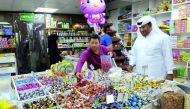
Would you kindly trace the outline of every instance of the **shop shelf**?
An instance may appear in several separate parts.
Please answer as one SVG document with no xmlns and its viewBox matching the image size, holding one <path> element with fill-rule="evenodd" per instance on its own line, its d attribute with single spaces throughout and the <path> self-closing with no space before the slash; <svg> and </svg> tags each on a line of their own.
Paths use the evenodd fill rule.
<svg viewBox="0 0 190 109">
<path fill-rule="evenodd" d="M 126 34 L 124 33 L 117 33 L 120 34 Z"/>
<path fill-rule="evenodd" d="M 190 1 L 188 1 L 184 2 L 175 4 L 172 5 L 174 6 L 178 6 L 190 3 Z"/>
<path fill-rule="evenodd" d="M 71 30 L 73 28 L 46 28 L 48 31 L 48 29 L 55 30 Z"/>
<path fill-rule="evenodd" d="M 0 59 L 0 63 L 12 63 L 16 61 L 15 57 L 1 57 Z"/>
<path fill-rule="evenodd" d="M 165 14 L 171 14 L 171 11 L 166 11 L 164 12 L 160 12 L 152 14 L 149 15 L 154 16 Z"/>
<path fill-rule="evenodd" d="M 184 35 L 190 35 L 190 32 L 185 32 L 187 33 L 170 33 L 171 35 L 175 35 L 179 36 Z M 190 36 L 186 36 L 189 37 L 190 37 Z"/>
<path fill-rule="evenodd" d="M 16 73 L 16 68 L 14 67 L 2 67 L 4 68 L 0 68 L 0 73 L 4 73 L 2 74 L 7 73 Z"/>
<path fill-rule="evenodd" d="M 74 47 L 63 47 L 61 48 L 57 48 L 60 49 L 77 49 L 86 48 L 88 47 L 76 47 L 78 48 Z"/>
<path fill-rule="evenodd" d="M 63 43 L 59 42 L 59 44 L 63 44 L 74 43 L 89 43 L 86 41 L 87 42 L 81 41 L 83 42 L 78 42 L 74 41 L 76 42 L 61 42 Z"/>
<path fill-rule="evenodd" d="M 91 37 L 89 36 L 58 36 L 61 37 Z"/>
<path fill-rule="evenodd" d="M 131 18 L 126 19 L 119 20 L 117 20 L 121 22 L 124 21 L 131 21 Z"/>
<path fill-rule="evenodd" d="M 171 48 L 174 49 L 185 50 L 190 50 L 190 48 Z"/>
</svg>

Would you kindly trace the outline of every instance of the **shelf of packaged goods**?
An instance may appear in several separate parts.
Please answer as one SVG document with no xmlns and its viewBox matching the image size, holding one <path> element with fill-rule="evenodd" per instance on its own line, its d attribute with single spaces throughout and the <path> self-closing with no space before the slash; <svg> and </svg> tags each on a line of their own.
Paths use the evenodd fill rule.
<svg viewBox="0 0 190 109">
<path fill-rule="evenodd" d="M 184 2 L 173 4 L 173 6 L 178 6 L 188 4 L 190 3 L 190 1 L 186 1 Z"/>
<path fill-rule="evenodd" d="M 165 14 L 171 14 L 171 11 L 163 11 L 165 12 L 161 12 L 150 14 L 151 16 L 155 16 Z"/>
<path fill-rule="evenodd" d="M 127 19 L 117 20 L 121 22 L 126 21 L 131 21 L 133 19 L 129 18 Z"/>
<path fill-rule="evenodd" d="M 77 49 L 86 48 L 88 47 L 64 47 L 60 48 L 57 49 Z"/>
<path fill-rule="evenodd" d="M 190 37 L 190 36 L 190 32 L 185 32 L 187 33 L 170 33 L 171 35 L 175 35 L 179 36 L 184 35 L 189 35 L 189 36 L 186 37 Z"/>
<path fill-rule="evenodd" d="M 15 57 L 0 57 L 0 63 L 12 63 L 16 61 Z"/>
<path fill-rule="evenodd" d="M 127 58 L 123 56 L 120 57 L 115 57 L 115 59 L 114 57 L 115 61 L 124 60 Z"/>
<path fill-rule="evenodd" d="M 16 68 L 14 67 L 2 67 L 4 68 L 0 68 L 0 73 L 4 73 L 2 74 L 7 73 L 16 73 Z"/>
<path fill-rule="evenodd" d="M 72 28 L 45 28 L 48 30 L 72 30 Z"/>
<path fill-rule="evenodd" d="M 117 33 L 120 34 L 126 34 L 124 33 Z"/>
<path fill-rule="evenodd" d="M 131 48 L 133 46 L 124 46 L 127 48 Z"/>
<path fill-rule="evenodd" d="M 78 27 L 78 29 L 68 28 L 45 28 L 48 30 L 73 30 L 80 31 L 84 30 L 82 31 L 87 30 L 93 30 L 93 28 L 83 28 L 79 29 Z"/>
<path fill-rule="evenodd" d="M 118 31 L 108 31 L 105 33 L 112 34 L 113 34 L 117 32 Z"/>
<path fill-rule="evenodd" d="M 17 48 L 0 48 L 0 50 L 15 50 Z"/>
<path fill-rule="evenodd" d="M 61 37 L 91 37 L 89 36 L 58 36 Z"/>
<path fill-rule="evenodd" d="M 89 43 L 87 42 L 83 42 L 85 41 L 81 42 L 60 42 L 57 44 L 62 44 L 75 43 Z"/>
<path fill-rule="evenodd" d="M 175 49 L 184 50 L 190 50 L 190 48 L 171 48 L 175 50 Z"/>
</svg>

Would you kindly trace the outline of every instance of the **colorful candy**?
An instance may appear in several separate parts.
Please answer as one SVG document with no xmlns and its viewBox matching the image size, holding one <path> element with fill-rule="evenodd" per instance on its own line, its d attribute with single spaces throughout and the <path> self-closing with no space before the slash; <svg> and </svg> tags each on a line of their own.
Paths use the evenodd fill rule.
<svg viewBox="0 0 190 109">
<path fill-rule="evenodd" d="M 57 105 L 55 101 L 54 101 L 49 97 L 44 97 L 46 98 L 42 98 L 38 100 L 30 102 L 27 102 L 23 103 L 23 109 L 45 109 L 49 108 L 54 109 L 60 109 Z"/>
</svg>

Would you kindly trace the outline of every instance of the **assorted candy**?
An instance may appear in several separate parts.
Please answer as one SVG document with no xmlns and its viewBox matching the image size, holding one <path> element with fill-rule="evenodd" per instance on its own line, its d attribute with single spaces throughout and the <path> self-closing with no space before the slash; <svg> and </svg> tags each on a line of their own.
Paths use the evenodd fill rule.
<svg viewBox="0 0 190 109">
<path fill-rule="evenodd" d="M 64 77 L 69 74 L 73 74 L 74 70 L 74 67 L 72 63 L 66 60 L 63 61 L 58 63 L 57 63 L 53 65 L 51 65 L 51 70 L 53 74 L 57 76 Z"/>
<path fill-rule="evenodd" d="M 44 91 L 45 90 L 39 89 L 36 90 L 23 92 L 18 92 L 19 94 L 20 100 L 26 100 L 40 97 L 41 96 L 45 96 L 46 95 Z"/>
<path fill-rule="evenodd" d="M 59 105 L 58 107 L 57 105 L 55 101 L 54 101 L 49 97 L 44 97 L 46 98 L 42 98 L 35 101 L 29 102 L 27 102 L 23 103 L 23 109 L 49 109 L 47 108 L 52 109 L 60 109 Z"/>
<path fill-rule="evenodd" d="M 38 83 L 29 83 L 31 84 L 26 84 L 19 86 L 17 86 L 17 90 L 20 91 L 28 90 L 31 89 L 40 88 L 42 86 Z"/>
<path fill-rule="evenodd" d="M 62 92 L 63 93 L 67 90 L 71 90 L 72 87 L 73 86 L 67 83 L 57 83 L 59 84 L 51 85 L 50 88 L 49 92 L 52 94 L 59 92 Z"/>
<path fill-rule="evenodd" d="M 61 109 L 84 109 L 84 98 L 81 97 L 81 95 L 75 92 L 71 92 L 71 94 L 70 94 L 66 96 L 65 96 L 61 94 L 56 95 L 55 100 L 56 98 L 56 102 L 63 108 Z"/>
<path fill-rule="evenodd" d="M 122 70 L 118 69 L 112 70 L 114 69 L 109 69 L 109 73 L 94 73 L 94 71 L 88 72 L 85 74 L 86 78 L 81 80 L 76 83 L 76 78 L 68 73 L 65 72 L 64 67 L 59 67 L 61 66 L 55 66 L 59 69 L 61 69 L 66 73 L 60 76 L 53 74 L 39 74 L 27 76 L 13 77 L 14 83 L 18 92 L 19 100 L 24 101 L 23 105 L 23 109 L 60 109 L 58 108 L 67 109 L 125 109 L 139 109 L 146 105 L 150 104 L 153 97 L 153 92 L 159 89 L 163 81 L 151 79 L 145 76 L 141 75 L 131 74 L 133 75 L 128 75 L 122 72 Z M 108 102 L 108 97 L 110 94 L 113 99 L 112 102 Z M 106 59 L 101 62 L 106 63 Z M 94 81 L 95 80 L 98 82 L 94 83 Z M 53 96 L 54 100 L 51 100 Z M 121 75 L 116 75 L 119 73 Z"/>
<path fill-rule="evenodd" d="M 101 92 L 101 91 L 105 89 L 105 87 L 98 84 L 97 84 L 90 82 L 86 82 L 86 84 L 83 84 L 85 85 L 81 87 L 81 85 L 77 84 L 75 87 L 76 90 L 86 96 L 89 97 Z"/>
</svg>

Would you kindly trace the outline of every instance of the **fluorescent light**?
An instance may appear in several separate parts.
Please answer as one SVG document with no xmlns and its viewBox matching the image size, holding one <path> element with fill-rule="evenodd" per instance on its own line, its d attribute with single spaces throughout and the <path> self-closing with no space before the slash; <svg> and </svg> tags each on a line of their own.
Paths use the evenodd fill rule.
<svg viewBox="0 0 190 109">
<path fill-rule="evenodd" d="M 57 11 L 59 9 L 49 8 L 40 8 L 40 7 L 36 9 L 35 12 L 42 12 L 53 13 Z"/>
</svg>

